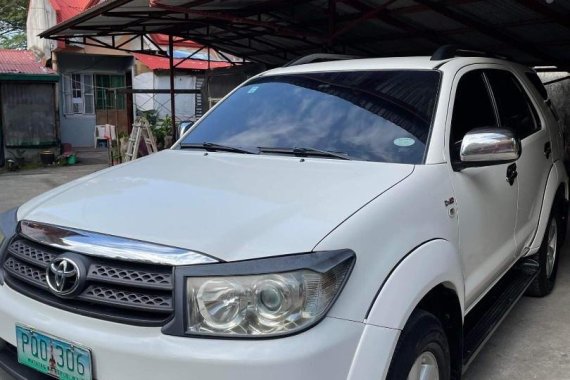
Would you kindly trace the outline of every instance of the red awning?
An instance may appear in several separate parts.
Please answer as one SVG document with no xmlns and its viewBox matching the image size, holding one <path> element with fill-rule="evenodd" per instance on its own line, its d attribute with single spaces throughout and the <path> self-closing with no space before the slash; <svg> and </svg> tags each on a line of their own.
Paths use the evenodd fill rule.
<svg viewBox="0 0 570 380">
<path fill-rule="evenodd" d="M 152 70 L 169 70 L 169 58 L 165 57 L 134 53 L 136 59 Z M 221 68 L 230 66 L 231 64 L 227 62 L 218 62 L 210 61 L 209 66 L 207 61 L 201 60 L 187 59 L 175 68 L 177 69 L 200 70 L 207 70 L 210 68 Z M 174 65 L 178 64 L 183 59 L 174 59 Z"/>
</svg>

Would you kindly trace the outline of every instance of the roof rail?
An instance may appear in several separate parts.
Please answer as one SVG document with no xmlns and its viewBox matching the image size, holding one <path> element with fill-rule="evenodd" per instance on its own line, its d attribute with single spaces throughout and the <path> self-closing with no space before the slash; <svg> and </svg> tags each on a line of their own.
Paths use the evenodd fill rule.
<svg viewBox="0 0 570 380">
<path fill-rule="evenodd" d="M 492 53 L 481 51 L 467 49 L 463 49 L 459 48 L 455 45 L 443 45 L 436 50 L 431 57 L 431 61 L 443 60 L 452 58 L 457 57 L 485 57 L 496 58 L 500 59 L 509 60 L 509 57 Z"/>
<path fill-rule="evenodd" d="M 319 53 L 315 53 L 298 58 L 288 62 L 282 66 L 285 67 L 294 66 L 298 65 L 311 63 L 331 61 L 342 60 L 356 59 L 363 58 L 358 56 L 335 54 Z"/>
</svg>

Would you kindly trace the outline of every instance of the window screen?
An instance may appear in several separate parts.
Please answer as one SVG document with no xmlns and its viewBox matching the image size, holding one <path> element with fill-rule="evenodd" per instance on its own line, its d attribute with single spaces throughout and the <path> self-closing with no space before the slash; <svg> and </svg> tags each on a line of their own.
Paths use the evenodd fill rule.
<svg viewBox="0 0 570 380">
<path fill-rule="evenodd" d="M 67 114 L 94 114 L 93 78 L 91 74 L 75 74 L 64 74 L 63 79 L 64 105 L 64 112 Z"/>
</svg>

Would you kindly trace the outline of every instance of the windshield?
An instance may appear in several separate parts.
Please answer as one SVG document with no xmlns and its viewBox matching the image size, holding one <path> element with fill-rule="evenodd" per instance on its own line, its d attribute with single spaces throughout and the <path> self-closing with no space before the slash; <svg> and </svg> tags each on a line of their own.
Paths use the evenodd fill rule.
<svg viewBox="0 0 570 380">
<path fill-rule="evenodd" d="M 260 77 L 239 88 L 206 117 L 183 139 L 182 144 L 202 144 L 206 142 L 248 149 L 271 148 L 309 149 L 341 153 L 352 159 L 382 162 L 417 164 L 423 162 L 439 87 L 440 73 L 436 71 L 422 71 L 402 70 L 390 71 L 323 72 Z M 280 150 L 260 149 L 263 154 L 275 153 Z"/>
</svg>

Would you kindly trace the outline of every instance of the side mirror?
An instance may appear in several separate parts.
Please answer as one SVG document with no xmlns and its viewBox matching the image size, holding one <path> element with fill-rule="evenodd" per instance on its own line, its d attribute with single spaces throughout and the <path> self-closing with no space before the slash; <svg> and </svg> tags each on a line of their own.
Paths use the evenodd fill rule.
<svg viewBox="0 0 570 380">
<path fill-rule="evenodd" d="M 515 137 L 514 132 L 508 129 L 500 128 L 477 128 L 468 132 L 463 138 L 460 150 L 460 167 L 484 166 L 512 162 L 517 160 L 520 156 L 521 152 L 521 145 L 519 140 Z"/>
</svg>

